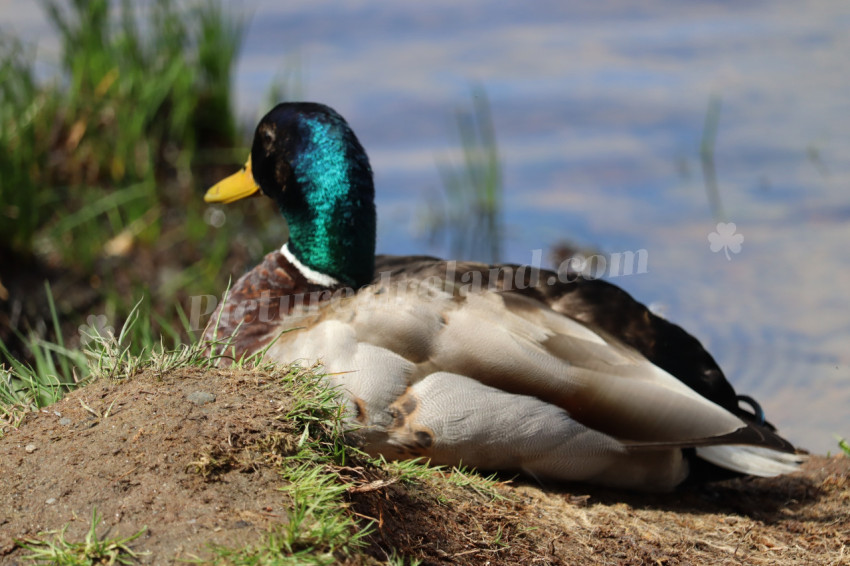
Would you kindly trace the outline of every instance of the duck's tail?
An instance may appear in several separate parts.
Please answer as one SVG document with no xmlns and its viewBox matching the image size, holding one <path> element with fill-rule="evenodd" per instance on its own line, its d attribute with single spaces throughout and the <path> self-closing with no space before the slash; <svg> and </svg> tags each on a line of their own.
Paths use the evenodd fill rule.
<svg viewBox="0 0 850 566">
<path fill-rule="evenodd" d="M 760 446 L 744 445 L 715 445 L 696 447 L 696 456 L 722 468 L 749 475 L 764 477 L 772 477 L 797 471 L 802 463 L 807 459 L 806 454 L 790 453 Z"/>
</svg>

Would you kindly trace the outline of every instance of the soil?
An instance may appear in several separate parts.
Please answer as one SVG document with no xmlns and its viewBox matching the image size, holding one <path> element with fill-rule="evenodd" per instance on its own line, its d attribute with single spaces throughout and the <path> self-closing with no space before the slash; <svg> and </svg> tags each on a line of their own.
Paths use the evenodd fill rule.
<svg viewBox="0 0 850 566">
<path fill-rule="evenodd" d="M 261 542 L 270 528 L 286 522 L 289 499 L 279 488 L 284 483 L 276 469 L 281 460 L 269 457 L 268 439 L 275 438 L 280 446 L 297 441 L 298 431 L 280 417 L 294 405 L 274 379 L 253 371 L 184 369 L 160 375 L 151 370 L 125 382 L 101 381 L 72 393 L 53 406 L 27 416 L 21 426 L 0 438 L 0 564 L 22 564 L 28 551 L 16 546 L 15 539 L 46 538 L 38 533 L 67 527 L 66 540 L 83 540 L 95 508 L 103 518 L 97 535 L 122 538 L 148 528 L 130 547 L 144 553 L 139 562 L 161 564 L 211 556 L 210 544 L 238 547 Z M 341 481 L 354 482 L 347 495 L 349 511 L 377 521 L 363 553 L 338 560 L 358 565 L 385 562 L 393 553 L 430 564 L 850 564 L 850 457 L 814 457 L 796 474 L 775 479 L 742 479 L 694 487 L 663 495 L 638 495 L 579 486 L 542 486 L 520 479 L 498 483 L 499 497 L 436 479 L 419 483 L 390 482 L 382 470 L 352 464 L 339 470 Z"/>
</svg>

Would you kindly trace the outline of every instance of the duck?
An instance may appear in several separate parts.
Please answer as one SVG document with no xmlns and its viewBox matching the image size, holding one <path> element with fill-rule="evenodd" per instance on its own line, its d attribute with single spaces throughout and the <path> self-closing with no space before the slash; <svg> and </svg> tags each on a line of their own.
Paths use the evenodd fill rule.
<svg viewBox="0 0 850 566">
<path fill-rule="evenodd" d="M 203 338 L 214 344 L 226 339 L 228 355 L 236 358 L 263 352 L 267 361 L 317 363 L 331 385 L 340 391 L 350 436 L 369 454 L 396 460 L 420 458 L 435 465 L 463 465 L 479 469 L 523 474 L 540 482 L 579 482 L 620 489 L 663 493 L 683 484 L 742 476 L 772 477 L 796 471 L 806 458 L 768 422 L 756 400 L 737 394 L 713 358 L 690 333 L 654 313 L 614 284 L 565 272 L 511 264 L 492 265 L 422 256 L 376 255 L 376 217 L 374 177 L 366 152 L 344 117 L 328 106 L 313 102 L 287 102 L 277 105 L 258 122 L 246 165 L 205 192 L 207 203 L 229 203 L 254 195 L 266 195 L 277 205 L 289 228 L 289 240 L 238 279 L 212 314 Z"/>
</svg>

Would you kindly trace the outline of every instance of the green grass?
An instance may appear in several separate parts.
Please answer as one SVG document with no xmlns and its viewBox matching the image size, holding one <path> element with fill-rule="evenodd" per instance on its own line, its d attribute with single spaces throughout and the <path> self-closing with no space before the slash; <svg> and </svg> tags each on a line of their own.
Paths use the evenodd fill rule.
<svg viewBox="0 0 850 566">
<path fill-rule="evenodd" d="M 286 466 L 281 468 L 281 475 L 286 484 L 280 489 L 291 498 L 292 503 L 288 513 L 288 521 L 274 528 L 261 548 L 260 553 L 277 563 L 283 556 L 296 563 L 308 561 L 320 564 L 332 564 L 338 561 L 338 555 L 350 555 L 365 544 L 363 539 L 368 535 L 371 529 L 368 525 L 364 526 L 348 511 L 344 496 L 349 488 L 332 469 L 317 465 L 309 460 L 295 467 Z M 250 550 L 246 553 L 242 552 L 245 557 L 256 555 L 256 551 Z"/>
<path fill-rule="evenodd" d="M 261 543 L 241 548 L 214 547 L 215 563 L 240 565 L 281 564 L 335 564 L 341 556 L 350 556 L 363 546 L 371 528 L 348 511 L 345 496 L 351 484 L 338 471 L 355 455 L 362 458 L 362 453 L 345 443 L 342 405 L 337 391 L 329 386 L 322 375 L 309 368 L 291 365 L 278 372 L 267 366 L 262 371 L 278 373 L 276 382 L 282 385 L 294 404 L 281 420 L 291 423 L 298 432 L 298 440 L 287 456 L 275 459 L 275 465 L 283 483 L 281 491 L 288 495 L 291 502 L 286 521 L 273 527 Z M 274 452 L 277 443 L 270 441 L 266 448 Z"/>
<path fill-rule="evenodd" d="M 135 4 L 124 0 L 115 14 L 115 5 L 105 0 L 72 0 L 65 10 L 57 1 L 44 1 L 44 9 L 61 45 L 57 76 L 45 83 L 36 82 L 32 70 L 33 60 L 21 43 L 13 39 L 6 43 L 1 62 L 2 92 L 0 141 L 7 150 L 0 158 L 0 199 L 5 205 L 4 215 L 14 222 L 2 222 L 0 236 L 17 248 L 30 249 L 37 243 L 64 258 L 72 254 L 76 262 L 91 267 L 104 242 L 129 229 L 142 239 L 155 238 L 161 230 L 158 206 L 171 200 L 182 202 L 193 196 L 189 182 L 191 165 L 210 138 L 228 148 L 236 144 L 236 129 L 230 108 L 230 75 L 241 41 L 243 23 L 228 24 L 220 6 L 211 2 L 187 11 L 166 0 L 155 1 L 143 10 L 144 26 L 137 25 Z M 199 123 L 207 126 L 205 132 L 198 132 Z"/>
<path fill-rule="evenodd" d="M 496 263 L 500 261 L 504 235 L 502 215 L 503 187 L 501 164 L 489 100 L 483 87 L 473 87 L 472 96 L 473 101 L 471 110 L 459 110 L 456 116 L 463 157 L 462 163 L 458 166 L 448 161 L 439 161 L 438 166 L 443 182 L 443 199 L 432 199 L 425 209 L 425 213 L 421 220 L 424 230 L 432 241 L 446 238 L 451 249 L 451 257 Z"/>
<path fill-rule="evenodd" d="M 131 378 L 143 371 L 150 370 L 160 375 L 185 367 L 213 367 L 223 355 L 214 354 L 216 347 L 226 347 L 226 341 L 211 343 L 191 342 L 187 344 L 180 341 L 177 332 L 171 327 L 172 340 L 166 341 L 161 334 L 157 339 L 153 319 L 144 300 L 138 301 L 129 313 L 123 326 L 116 333 L 89 327 L 80 330 L 87 340 L 82 347 L 66 348 L 50 289 L 47 285 L 45 295 L 51 309 L 57 340 L 53 342 L 32 334 L 20 337 L 34 363 L 20 361 L 0 340 L 0 436 L 20 422 L 23 414 L 51 405 L 62 398 L 66 393 L 97 379 L 123 380 Z M 259 365 L 265 351 L 235 361 L 234 367 L 247 368 Z M 160 327 L 170 328 L 167 323 L 160 321 Z"/>
<path fill-rule="evenodd" d="M 501 499 L 505 498 L 497 489 L 498 482 L 496 474 L 488 476 L 484 476 L 473 470 L 461 465 L 452 468 L 450 472 L 446 477 L 447 483 L 468 489 L 490 500 Z"/>
<path fill-rule="evenodd" d="M 58 531 L 39 532 L 39 539 L 28 539 L 16 542 L 19 546 L 31 552 L 25 559 L 37 563 L 47 563 L 59 566 L 85 566 L 101 564 L 131 564 L 140 556 L 147 553 L 133 551 L 128 544 L 144 534 L 146 527 L 129 537 L 99 539 L 96 530 L 102 519 L 94 508 L 90 527 L 83 541 L 75 542 L 68 541 L 65 536 L 68 525 Z"/>
<path fill-rule="evenodd" d="M 712 215 L 716 222 L 725 222 L 727 218 L 722 203 L 718 187 L 715 154 L 716 139 L 722 103 L 721 97 L 717 95 L 711 95 L 705 117 L 699 153 L 704 183 Z"/>
<path fill-rule="evenodd" d="M 139 369 L 131 365 L 144 352 L 152 352 L 162 371 L 167 371 L 175 347 L 195 337 L 180 304 L 190 296 L 213 293 L 225 287 L 231 271 L 234 246 L 244 259 L 247 247 L 257 256 L 267 246 L 259 228 L 265 221 L 243 222 L 244 215 L 256 215 L 259 207 L 228 211 L 225 223 L 210 223 L 211 208 L 202 202 L 203 189 L 245 159 L 246 151 L 232 111 L 232 73 L 245 30 L 245 20 L 214 0 L 193 3 L 156 0 L 146 3 L 75 0 L 68 2 L 45 0 L 42 5 L 60 45 L 53 78 L 35 79 L 33 50 L 12 36 L 0 36 L 0 255 L 13 254 L 35 273 L 50 265 L 49 277 L 63 293 L 19 292 L 15 298 L 24 305 L 22 317 L 0 315 L 0 320 L 18 320 L 0 333 L 6 343 L 0 343 L 2 419 L 6 424 L 17 421 L 17 408 L 45 407 L 93 375 L 128 376 Z M 121 330 L 114 345 L 82 335 L 92 317 Z M 0 277 L 8 287 L 19 273 L 0 269 Z M 268 231 L 267 240 L 280 244 L 281 232 Z M 0 307 L 12 309 L 12 302 L 3 301 Z"/>
<path fill-rule="evenodd" d="M 65 289 L 82 291 L 57 298 L 56 310 L 64 327 L 80 325 L 88 315 L 104 313 L 115 327 L 131 313 L 135 303 L 128 298 L 148 295 L 144 315 L 153 317 L 155 333 L 172 331 L 169 342 L 186 338 L 177 307 L 188 296 L 212 293 L 224 287 L 233 267 L 234 248 L 248 261 L 285 235 L 279 222 L 263 228 L 276 211 L 256 204 L 223 212 L 202 202 L 203 189 L 243 162 L 247 153 L 246 133 L 238 128 L 232 106 L 233 71 L 247 22 L 219 0 L 194 2 L 161 0 L 143 3 L 78 0 L 44 0 L 43 7 L 61 50 L 49 66 L 56 74 L 45 79 L 36 79 L 34 49 L 8 34 L 0 38 L 0 251 L 50 266 Z M 57 335 L 51 326 L 46 333 L 40 326 L 49 313 L 26 314 L 13 330 L 21 334 L 7 344 L 9 350 L 33 363 L 32 355 L 22 356 L 18 342 Z M 98 295 L 93 305 L 88 302 L 84 313 L 73 299 L 88 289 Z M 29 304 L 39 302 L 36 295 L 18 296 Z M 14 273 L 0 272 L 7 287 Z M 211 222 L 210 213 L 223 217 L 221 222 Z"/>
<path fill-rule="evenodd" d="M 57 341 L 53 342 L 41 338 L 33 332 L 26 336 L 18 335 L 29 351 L 33 362 L 29 363 L 17 359 L 8 349 L 5 343 L 0 339 L 0 405 L 10 418 L 14 409 L 33 410 L 52 404 L 57 401 L 67 392 L 84 383 L 89 374 L 85 353 L 78 349 L 70 349 L 65 347 L 53 298 L 49 285 L 46 284 L 45 293 L 51 314 Z"/>
<path fill-rule="evenodd" d="M 187 346 L 175 340 L 169 348 L 161 336 L 155 343 L 152 318 L 143 301 L 138 301 L 128 315 L 126 322 L 117 333 L 90 327 L 81 327 L 80 331 L 86 340 L 85 346 L 71 348 L 66 346 L 50 286 L 45 284 L 45 298 L 50 308 L 56 341 L 46 340 L 34 332 L 18 336 L 33 362 L 23 361 L 11 353 L 5 343 L 0 339 L 0 416 L 7 426 L 18 421 L 21 411 L 35 410 L 53 404 L 70 391 L 88 383 L 92 379 L 108 378 L 122 379 L 131 377 L 144 369 L 151 368 L 161 372 L 188 365 L 211 364 L 216 360 L 202 354 L 200 345 Z M 5 426 L 0 426 L 0 436 L 4 431 Z"/>
<path fill-rule="evenodd" d="M 394 553 L 388 557 L 387 564 L 390 566 L 418 566 L 423 563 L 421 560 L 412 558 L 406 558 L 402 556 L 399 556 Z"/>
</svg>

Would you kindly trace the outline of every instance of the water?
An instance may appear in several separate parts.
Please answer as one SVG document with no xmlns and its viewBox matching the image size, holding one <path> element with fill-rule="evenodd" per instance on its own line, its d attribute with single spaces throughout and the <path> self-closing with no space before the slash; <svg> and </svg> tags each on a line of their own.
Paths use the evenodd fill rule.
<svg viewBox="0 0 850 566">
<path fill-rule="evenodd" d="M 237 78 L 239 112 L 250 123 L 267 109 L 266 92 L 273 79 L 299 61 L 305 98 L 330 104 L 347 117 L 370 154 L 379 191 L 379 252 L 445 254 L 445 248 L 431 247 L 416 231 L 423 204 L 441 190 L 436 161 L 459 157 L 453 115 L 457 108 L 470 106 L 471 84 L 482 84 L 490 97 L 504 170 L 507 261 L 528 262 L 534 249 L 547 248 L 561 239 L 594 246 L 607 253 L 646 249 L 649 271 L 612 280 L 703 340 L 737 388 L 759 398 L 772 421 L 793 441 L 816 452 L 836 451 L 835 435 L 850 436 L 850 317 L 846 290 L 850 281 L 850 96 L 846 57 L 850 49 L 850 4 L 844 1 L 682 2 L 464 2 L 288 2 L 256 1 L 242 4 L 253 16 Z M 703 182 L 698 150 L 710 97 L 722 99 L 715 152 L 719 192 L 726 215 L 744 238 L 740 253 L 711 252 L 708 236 L 717 230 Z M 36 37 L 45 30 L 34 5 L 6 1 L 2 16 Z"/>
</svg>

